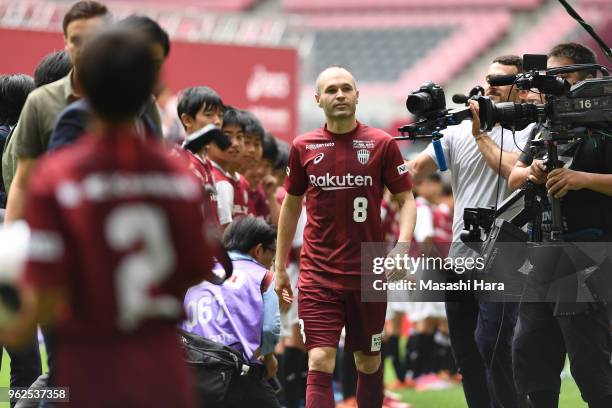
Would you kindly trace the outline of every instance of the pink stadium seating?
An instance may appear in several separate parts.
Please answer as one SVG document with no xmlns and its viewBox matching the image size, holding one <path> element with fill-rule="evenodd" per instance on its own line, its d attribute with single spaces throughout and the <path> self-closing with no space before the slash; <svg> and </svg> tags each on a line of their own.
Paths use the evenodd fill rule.
<svg viewBox="0 0 612 408">
<path fill-rule="evenodd" d="M 611 0 L 582 0 L 580 4 L 585 7 L 588 6 L 606 6 L 609 8 L 607 9 L 612 9 L 612 2 L 609 1 Z"/>
<path fill-rule="evenodd" d="M 440 8 L 457 9 L 469 7 L 478 7 L 489 8 L 493 7 L 526 10 L 534 9 L 541 4 L 544 0 L 514 0 L 512 1 L 504 0 L 415 0 L 282 0 L 283 7 L 288 11 L 297 12 L 311 12 L 335 10 L 370 10 L 370 11 L 410 9 Z"/>
<path fill-rule="evenodd" d="M 389 58 L 393 59 L 390 51 L 413 55 L 414 63 L 407 67 L 399 66 L 399 77 L 391 81 L 367 81 L 359 86 L 362 92 L 382 93 L 398 99 L 404 99 L 408 91 L 418 88 L 423 81 L 430 81 L 445 83 L 504 34 L 511 23 L 511 12 L 501 10 L 490 12 L 485 10 L 477 12 L 424 12 L 385 14 L 334 14 L 330 15 L 312 14 L 303 21 L 304 28 L 309 27 L 319 32 L 358 29 L 375 31 L 384 29 L 413 30 L 416 36 L 431 31 L 447 28 L 449 32 L 436 43 L 431 49 L 415 50 L 407 47 L 389 50 Z M 347 64 L 340 60 L 335 63 Z"/>
<path fill-rule="evenodd" d="M 238 11 L 245 10 L 253 6 L 258 0 L 170 0 L 125 0 L 117 1 L 114 0 L 106 2 L 110 4 L 116 3 L 127 4 L 132 3 L 136 5 L 140 5 L 147 8 L 154 7 L 154 8 L 180 10 L 183 9 L 197 9 L 203 11 Z"/>
</svg>

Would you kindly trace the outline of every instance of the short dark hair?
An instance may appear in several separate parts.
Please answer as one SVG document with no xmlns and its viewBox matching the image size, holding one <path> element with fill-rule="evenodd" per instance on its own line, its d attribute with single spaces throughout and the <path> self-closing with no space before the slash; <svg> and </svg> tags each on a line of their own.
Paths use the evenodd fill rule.
<svg viewBox="0 0 612 408">
<path fill-rule="evenodd" d="M 289 157 L 289 145 L 285 142 L 277 139 L 277 144 L 278 152 L 274 167 L 275 171 L 280 169 L 285 170 L 288 165 Z"/>
<path fill-rule="evenodd" d="M 116 23 L 123 28 L 137 30 L 147 36 L 147 37 L 152 43 L 156 43 L 162 46 L 164 53 L 164 57 L 168 57 L 170 50 L 170 40 L 167 33 L 157 22 L 146 16 L 142 15 L 131 15 Z"/>
<path fill-rule="evenodd" d="M 34 74 L 34 83 L 37 88 L 44 85 L 54 82 L 66 76 L 70 72 L 73 67 L 70 57 L 66 51 L 56 51 L 46 55 L 39 63 L 36 68 Z"/>
<path fill-rule="evenodd" d="M 245 123 L 245 128 L 244 130 L 245 134 L 248 134 L 257 136 L 263 144 L 263 138 L 265 131 L 261 123 L 257 117 L 251 112 L 242 109 L 241 113 L 244 119 Z"/>
<path fill-rule="evenodd" d="M 492 62 L 493 63 L 498 63 L 504 65 L 510 66 L 514 66 L 517 68 L 517 72 L 519 73 L 523 72 L 523 61 L 521 57 L 516 55 L 503 55 L 495 58 Z"/>
<path fill-rule="evenodd" d="M 269 132 L 265 132 L 263 137 L 262 144 L 262 159 L 266 160 L 274 165 L 276 161 L 278 154 L 278 146 L 276 141 L 273 135 Z"/>
<path fill-rule="evenodd" d="M 30 76 L 23 74 L 11 74 L 0 76 L 0 124 L 4 124 L 12 126 L 17 123 L 22 109 L 26 101 L 28 95 L 34 88 L 34 80 Z"/>
<path fill-rule="evenodd" d="M 84 1 L 79 1 L 73 4 L 64 16 L 62 25 L 64 36 L 67 36 L 67 28 L 70 23 L 76 20 L 83 19 L 89 19 L 91 18 L 108 16 L 109 14 L 107 7 L 105 5 L 93 0 L 82 0 Z"/>
<path fill-rule="evenodd" d="M 230 125 L 235 125 L 241 127 L 244 132 L 246 126 L 245 119 L 242 114 L 241 111 L 231 106 L 225 106 L 225 109 L 223 117 L 223 127 Z"/>
<path fill-rule="evenodd" d="M 247 253 L 259 244 L 268 249 L 276 241 L 276 230 L 261 218 L 248 215 L 239 218 L 231 223 L 223 234 L 223 245 L 227 251 L 235 251 L 243 253 Z"/>
<path fill-rule="evenodd" d="M 559 58 L 561 57 L 566 58 L 571 60 L 573 64 L 580 64 L 597 63 L 597 59 L 595 53 L 589 48 L 578 43 L 573 43 L 562 43 L 553 47 L 548 54 L 548 58 L 555 57 Z M 581 79 L 586 78 L 589 74 L 596 78 L 597 70 L 586 70 L 584 71 L 579 71 L 578 74 Z"/>
<path fill-rule="evenodd" d="M 157 72 L 149 44 L 143 38 L 125 30 L 116 28 L 104 31 L 88 42 L 79 58 L 79 78 L 88 99 L 94 111 L 103 119 L 116 123 L 130 119 L 137 115 L 150 97 L 157 79 Z"/>
<path fill-rule="evenodd" d="M 453 195 L 453 191 L 451 185 L 447 183 L 444 183 L 443 186 L 442 195 L 445 196 L 451 196 Z"/>
<path fill-rule="evenodd" d="M 428 181 L 436 183 L 442 183 L 442 178 L 440 174 L 436 172 L 434 172 L 425 177 L 424 181 Z"/>
<path fill-rule="evenodd" d="M 224 105 L 222 100 L 218 93 L 209 87 L 203 86 L 198 86 L 185 89 L 180 94 L 177 106 L 177 113 L 180 119 L 182 114 L 186 114 L 194 118 L 199 110 L 204 106 L 208 109 L 217 109 L 224 110 Z"/>
</svg>

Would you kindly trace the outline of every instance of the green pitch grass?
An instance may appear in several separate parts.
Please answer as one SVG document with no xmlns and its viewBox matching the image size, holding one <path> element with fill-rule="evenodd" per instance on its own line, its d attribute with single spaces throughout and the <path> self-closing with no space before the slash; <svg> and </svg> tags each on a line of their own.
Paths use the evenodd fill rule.
<svg viewBox="0 0 612 408">
<path fill-rule="evenodd" d="M 3 351 L 2 360 L 2 364 L 0 370 L 0 387 L 9 387 L 10 383 L 10 358 L 6 351 Z M 41 346 L 40 349 L 43 367 L 43 371 L 46 372 L 47 370 L 47 359 L 46 352 L 44 346 Z M 0 403 L 0 408 L 9 408 L 10 406 L 8 402 L 3 402 L 5 403 Z"/>
<path fill-rule="evenodd" d="M 461 386 L 456 386 L 448 390 L 438 391 L 417 392 L 412 390 L 400 391 L 403 401 L 411 403 L 414 408 L 467 408 Z M 582 400 L 579 392 L 573 380 L 569 379 L 563 381 L 562 385 L 559 408 L 587 408 L 587 406 Z M 10 358 L 4 351 L 0 373 L 0 387 L 8 387 L 10 380 Z M 395 380 L 390 360 L 386 360 L 385 381 L 388 382 Z M 46 358 L 46 353 L 43 346 L 41 348 L 41 353 L 43 364 L 43 370 L 47 371 Z M 9 408 L 9 403 L 0 403 L 0 408 Z"/>
</svg>

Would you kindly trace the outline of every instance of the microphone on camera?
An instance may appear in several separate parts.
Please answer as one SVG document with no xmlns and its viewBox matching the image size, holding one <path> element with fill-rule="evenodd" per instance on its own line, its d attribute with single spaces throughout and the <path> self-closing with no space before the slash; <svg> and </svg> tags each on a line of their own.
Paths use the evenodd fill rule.
<svg viewBox="0 0 612 408">
<path fill-rule="evenodd" d="M 454 103 L 461 104 L 467 104 L 467 101 L 471 99 L 475 96 L 480 96 L 485 94 L 485 91 L 483 87 L 479 85 L 477 85 L 472 88 L 467 96 L 462 94 L 457 94 L 453 95 L 452 100 Z"/>
<path fill-rule="evenodd" d="M 489 85 L 492 86 L 500 86 L 511 85 L 515 83 L 517 76 L 515 75 L 494 75 L 496 76 L 491 76 L 488 80 Z"/>
<path fill-rule="evenodd" d="M 466 104 L 469 99 L 469 97 L 465 95 L 461 94 L 454 94 L 452 97 L 452 99 L 453 103 L 460 104 Z"/>
</svg>

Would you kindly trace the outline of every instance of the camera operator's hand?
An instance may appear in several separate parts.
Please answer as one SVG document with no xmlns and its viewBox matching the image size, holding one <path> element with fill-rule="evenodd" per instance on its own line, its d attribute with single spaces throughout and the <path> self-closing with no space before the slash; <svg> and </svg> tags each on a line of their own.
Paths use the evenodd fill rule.
<svg viewBox="0 0 612 408">
<path fill-rule="evenodd" d="M 563 168 L 558 168 L 553 170 L 548 174 L 546 186 L 550 194 L 557 198 L 561 198 L 566 195 L 569 191 L 582 189 L 586 185 L 588 177 L 586 173 Z"/>
<path fill-rule="evenodd" d="M 481 131 L 481 124 L 479 116 L 479 105 L 477 101 L 473 100 L 469 100 L 468 102 L 472 116 L 472 134 L 475 138 L 480 135 L 486 134 L 486 132 Z"/>
<path fill-rule="evenodd" d="M 547 179 L 547 174 L 545 166 L 542 160 L 533 160 L 530 166 L 530 174 L 527 178 L 534 183 L 538 184 L 542 184 L 546 183 Z"/>
</svg>

